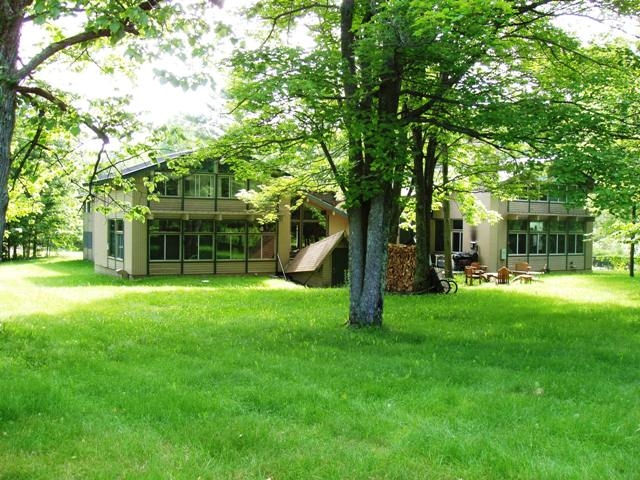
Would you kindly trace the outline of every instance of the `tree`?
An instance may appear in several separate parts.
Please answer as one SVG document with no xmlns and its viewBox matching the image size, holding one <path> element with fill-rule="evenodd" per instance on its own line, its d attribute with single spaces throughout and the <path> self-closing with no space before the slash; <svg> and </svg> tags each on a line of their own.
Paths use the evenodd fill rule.
<svg viewBox="0 0 640 480">
<path fill-rule="evenodd" d="M 253 11 L 271 22 L 258 48 L 238 53 L 233 62 L 237 78 L 230 94 L 236 99 L 235 111 L 243 114 L 254 147 L 265 146 L 282 152 L 305 145 L 305 152 L 320 151 L 345 198 L 350 224 L 350 325 L 381 325 L 387 240 L 394 218 L 401 187 L 405 184 L 413 158 L 427 158 L 426 178 L 432 174 L 442 132 L 457 133 L 500 148 L 513 147 L 523 157 L 550 137 L 538 134 L 542 127 L 547 133 L 554 122 L 542 99 L 537 99 L 529 88 L 539 69 L 534 60 L 558 55 L 557 65 L 580 54 L 578 42 L 551 25 L 552 16 L 570 12 L 582 13 L 586 3 L 545 0 L 538 2 L 503 1 L 497 2 L 410 0 L 367 1 L 343 0 L 340 4 L 274 0 L 260 3 Z M 304 19 L 314 37 L 315 45 L 286 45 L 286 32 L 296 31 L 297 19 Z M 598 2 L 602 8 L 634 7 L 623 2 Z M 522 129 L 523 114 L 531 120 Z M 411 149 L 412 132 L 417 140 Z M 496 86 L 494 80 L 507 77 Z M 420 195 L 429 203 L 429 195 Z"/>
<path fill-rule="evenodd" d="M 55 94 L 43 80 L 37 79 L 39 73 L 48 62 L 68 56 L 73 62 L 92 61 L 92 53 L 97 49 L 114 46 L 122 42 L 125 37 L 144 39 L 165 39 L 164 48 L 186 49 L 189 44 L 192 53 L 204 56 L 209 53 L 204 42 L 197 41 L 209 27 L 201 13 L 207 2 L 199 2 L 183 8 L 180 4 L 156 0 L 114 2 L 105 0 L 95 2 L 56 0 L 7 0 L 0 3 L 0 239 L 4 239 L 9 193 L 10 170 L 13 162 L 12 144 L 16 123 L 16 113 L 22 100 L 28 102 L 36 98 L 44 99 L 63 110 L 74 109 L 59 95 Z M 42 25 L 41 34 L 50 33 L 50 43 L 44 45 L 34 54 L 30 55 L 22 45 L 23 27 L 28 24 Z M 148 42 L 128 43 L 128 48 L 123 51 L 124 56 L 139 61 L 145 61 L 152 57 L 152 49 Z M 78 115 L 76 129 L 84 124 L 106 143 L 109 136 L 95 124 L 89 115 Z M 215 4 L 221 5 L 223 0 L 209 0 Z M 74 31 L 67 32 L 69 24 Z"/>
<path fill-rule="evenodd" d="M 592 46 L 588 51 L 589 62 L 583 61 L 579 66 L 579 78 L 569 78 L 556 80 L 580 85 L 564 101 L 574 109 L 575 114 L 556 125 L 554 142 L 561 145 L 553 162 L 549 164 L 548 175 L 561 185 L 567 185 L 571 201 L 575 204 L 584 204 L 586 200 L 595 213 L 608 212 L 617 219 L 617 233 L 630 247 L 630 275 L 634 276 L 634 253 L 635 245 L 640 237 L 640 225 L 637 212 L 640 201 L 640 186 L 637 181 L 640 164 L 639 104 L 640 100 L 640 55 L 626 44 L 615 43 L 603 46 Z M 602 74 L 601 65 L 609 65 L 606 75 Z"/>
</svg>

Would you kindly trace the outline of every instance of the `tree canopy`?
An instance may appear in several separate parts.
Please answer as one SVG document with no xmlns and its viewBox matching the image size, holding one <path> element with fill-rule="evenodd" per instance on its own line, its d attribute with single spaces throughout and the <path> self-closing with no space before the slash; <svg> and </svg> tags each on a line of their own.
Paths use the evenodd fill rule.
<svg viewBox="0 0 640 480">
<path fill-rule="evenodd" d="M 344 197 L 350 220 L 350 324 L 375 325 L 382 323 L 384 274 L 387 238 L 402 187 L 417 173 L 413 160 L 420 159 L 425 179 L 432 175 L 441 149 L 451 135 L 462 136 L 472 144 L 489 148 L 510 161 L 499 165 L 515 173 L 531 166 L 541 170 L 560 157 L 571 158 L 582 154 L 572 149 L 583 130 L 596 127 L 588 102 L 572 102 L 590 79 L 579 79 L 583 64 L 603 76 L 616 65 L 591 55 L 579 41 L 552 23 L 560 15 L 587 15 L 593 7 L 619 14 L 636 13 L 636 2 L 516 1 L 481 2 L 457 0 L 395 0 L 368 2 L 349 0 L 314 3 L 277 0 L 259 3 L 250 11 L 267 22 L 257 47 L 237 52 L 232 63 L 237 77 L 231 92 L 242 125 L 238 129 L 255 152 L 282 161 L 282 169 L 289 170 L 302 159 L 322 159 Z M 303 23 L 314 39 L 305 45 L 289 40 Z"/>
<path fill-rule="evenodd" d="M 112 105 L 108 121 L 103 121 L 94 109 L 80 109 L 74 101 L 73 92 L 59 92 L 40 75 L 44 67 L 52 61 L 65 61 L 71 69 L 100 61 L 95 52 L 108 48 L 120 48 L 118 61 L 147 62 L 163 51 L 170 51 L 182 57 L 192 55 L 199 56 L 205 64 L 211 56 L 212 43 L 205 35 L 212 28 L 203 12 L 212 4 L 222 5 L 222 0 L 196 1 L 183 3 L 154 0 L 113 2 L 109 0 L 94 1 L 38 0 L 7 0 L 0 3 L 0 239 L 4 238 L 11 176 L 24 170 L 14 162 L 26 162 L 29 155 L 46 146 L 41 144 L 42 134 L 52 120 L 46 112 L 52 108 L 57 116 L 66 116 L 68 131 L 77 135 L 83 127 L 90 130 L 105 146 L 112 136 L 126 135 L 127 122 L 123 122 L 124 117 L 117 118 L 117 103 Z M 40 128 L 33 129 L 34 137 L 26 138 L 22 133 L 15 137 L 17 114 L 22 125 L 30 122 L 27 116 L 35 115 L 31 123 L 39 122 Z M 23 31 L 29 25 L 36 25 L 42 41 L 37 45 L 25 45 Z M 114 69 L 113 56 L 100 66 L 107 71 Z M 194 73 L 185 77 L 191 82 L 203 80 Z"/>
</svg>

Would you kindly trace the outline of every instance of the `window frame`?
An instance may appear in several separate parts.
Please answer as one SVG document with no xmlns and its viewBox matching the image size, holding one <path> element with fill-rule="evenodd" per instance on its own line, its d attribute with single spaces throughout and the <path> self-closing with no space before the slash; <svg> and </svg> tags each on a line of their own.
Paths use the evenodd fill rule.
<svg viewBox="0 0 640 480">
<path fill-rule="evenodd" d="M 124 220 L 115 218 L 113 219 L 108 219 L 107 232 L 107 253 L 108 257 L 118 260 L 124 260 L 125 251 L 124 246 Z"/>
</svg>

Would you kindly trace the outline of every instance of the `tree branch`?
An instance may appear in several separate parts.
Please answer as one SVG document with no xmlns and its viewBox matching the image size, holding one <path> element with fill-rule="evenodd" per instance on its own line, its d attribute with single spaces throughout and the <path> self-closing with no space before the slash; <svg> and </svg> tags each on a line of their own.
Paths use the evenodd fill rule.
<svg viewBox="0 0 640 480">
<path fill-rule="evenodd" d="M 63 111 L 68 111 L 68 105 L 63 101 L 58 98 L 50 92 L 40 87 L 16 86 L 16 92 L 22 94 L 26 96 L 35 95 L 43 98 L 49 101 L 59 107 Z"/>
<path fill-rule="evenodd" d="M 17 72 L 16 77 L 18 82 L 24 79 L 30 74 L 39 66 L 57 53 L 70 47 L 76 45 L 93 41 L 102 38 L 110 38 L 114 33 L 109 29 L 101 29 L 92 31 L 85 31 L 51 44 L 44 48 L 41 52 L 36 55 Z M 150 11 L 157 7 L 163 0 L 145 0 L 137 6 L 142 10 Z M 128 18 L 121 23 L 125 32 L 135 35 L 139 34 L 134 22 Z M 214 3 L 219 3 L 221 0 L 210 0 Z"/>
</svg>

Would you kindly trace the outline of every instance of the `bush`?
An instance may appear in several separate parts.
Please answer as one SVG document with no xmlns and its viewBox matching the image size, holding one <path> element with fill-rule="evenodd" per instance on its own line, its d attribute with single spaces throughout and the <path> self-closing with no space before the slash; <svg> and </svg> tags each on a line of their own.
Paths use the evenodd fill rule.
<svg viewBox="0 0 640 480">
<path fill-rule="evenodd" d="M 594 255 L 592 263 L 593 267 L 599 268 L 603 268 L 615 270 L 628 270 L 629 266 L 629 257 L 620 255 L 611 255 L 604 254 L 600 255 Z M 635 260 L 638 262 L 638 259 Z"/>
</svg>

